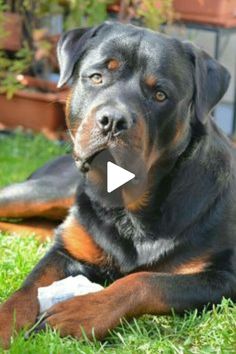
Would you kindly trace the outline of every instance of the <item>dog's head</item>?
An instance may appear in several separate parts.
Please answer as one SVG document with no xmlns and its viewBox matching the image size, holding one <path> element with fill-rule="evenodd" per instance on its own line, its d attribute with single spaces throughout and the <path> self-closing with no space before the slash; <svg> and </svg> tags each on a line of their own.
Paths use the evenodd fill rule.
<svg viewBox="0 0 236 354">
<path fill-rule="evenodd" d="M 72 78 L 73 83 L 71 94 L 67 103 L 67 124 L 73 140 L 76 159 L 80 161 L 82 167 L 89 164 L 94 156 L 103 149 L 111 149 L 117 146 L 122 150 L 125 159 L 126 152 L 131 150 L 140 155 L 145 163 L 148 171 L 161 159 L 180 155 L 190 138 L 194 124 L 207 125 L 207 117 L 212 109 L 225 93 L 229 82 L 229 75 L 226 69 L 207 54 L 190 43 L 184 42 L 144 29 L 129 25 L 107 22 L 95 28 L 85 29 L 75 29 L 64 34 L 58 45 L 58 55 L 60 67 L 60 76 L 59 87 Z"/>
</svg>

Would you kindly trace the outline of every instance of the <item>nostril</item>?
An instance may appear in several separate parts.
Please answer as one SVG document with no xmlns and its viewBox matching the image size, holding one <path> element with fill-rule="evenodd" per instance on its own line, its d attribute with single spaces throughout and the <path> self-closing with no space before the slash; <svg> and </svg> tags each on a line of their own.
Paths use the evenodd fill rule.
<svg viewBox="0 0 236 354">
<path fill-rule="evenodd" d="M 121 118 L 121 119 L 117 121 L 116 126 L 116 132 L 119 132 L 123 130 L 127 130 L 128 129 L 128 125 L 126 120 L 123 118 Z"/>
<path fill-rule="evenodd" d="M 102 126 L 105 127 L 109 125 L 109 120 L 108 116 L 104 115 L 105 116 L 102 116 L 99 120 Z"/>
<path fill-rule="evenodd" d="M 109 131 L 112 127 L 112 122 L 108 115 L 103 115 L 98 118 L 98 123 L 101 130 L 105 133 L 109 132 Z"/>
</svg>

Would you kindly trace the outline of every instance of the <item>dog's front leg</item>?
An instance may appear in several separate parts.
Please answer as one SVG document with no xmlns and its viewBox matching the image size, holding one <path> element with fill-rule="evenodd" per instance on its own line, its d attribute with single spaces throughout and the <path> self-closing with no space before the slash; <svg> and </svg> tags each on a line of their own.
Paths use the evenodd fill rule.
<svg viewBox="0 0 236 354">
<path fill-rule="evenodd" d="M 0 306 L 0 346 L 8 347 L 10 339 L 15 329 L 17 332 L 24 327 L 34 324 L 38 314 L 39 308 L 39 304 L 37 298 L 37 288 L 49 285 L 54 281 L 64 277 L 64 264 L 66 261 L 61 255 L 57 248 L 52 248 L 39 263 L 30 274 L 20 289 L 13 294 L 7 301 Z"/>
<path fill-rule="evenodd" d="M 33 270 L 24 283 L 20 290 L 13 294 L 0 308 L 0 345 L 7 347 L 14 330 L 18 331 L 24 327 L 34 324 L 39 311 L 39 304 L 37 298 L 37 291 L 39 287 L 44 287 L 49 285 L 53 282 L 64 278 L 72 274 L 82 274 L 94 281 L 93 276 L 93 270 L 95 266 L 98 271 L 100 266 L 104 265 L 106 261 L 106 257 L 103 252 L 93 240 L 91 236 L 85 230 L 72 215 L 68 217 L 62 226 L 58 229 L 55 244 L 52 248 Z"/>
<path fill-rule="evenodd" d="M 143 272 L 132 274 L 116 281 L 107 288 L 99 292 L 76 297 L 58 304 L 48 310 L 48 317 L 39 326 L 36 330 L 44 329 L 47 324 L 54 328 L 59 330 L 62 336 L 71 335 L 77 337 L 81 337 L 84 331 L 88 338 L 92 339 L 94 334 L 97 339 L 103 339 L 110 330 L 117 326 L 122 318 L 130 319 L 145 314 L 171 314 L 172 309 L 179 312 L 196 308 L 200 308 L 209 303 L 218 303 L 223 296 L 232 296 L 235 288 L 231 274 L 226 272 L 214 271 L 195 274 L 181 275 L 173 275 Z"/>
</svg>

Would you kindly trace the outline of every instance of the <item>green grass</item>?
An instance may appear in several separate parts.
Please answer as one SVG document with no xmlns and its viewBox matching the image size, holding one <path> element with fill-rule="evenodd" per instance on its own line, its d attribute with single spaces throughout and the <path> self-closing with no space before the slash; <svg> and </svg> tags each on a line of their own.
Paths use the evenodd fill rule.
<svg viewBox="0 0 236 354">
<path fill-rule="evenodd" d="M 36 169 L 44 165 L 44 163 L 64 153 L 68 149 L 68 145 L 62 145 L 57 142 L 50 142 L 41 135 L 31 136 L 33 135 L 24 135 L 19 133 L 14 136 L 7 137 L 0 135 L 0 187 L 12 183 L 22 181 L 31 173 Z"/>
<path fill-rule="evenodd" d="M 104 342 L 89 343 L 85 340 L 77 341 L 71 338 L 61 339 L 56 332 L 49 330 L 45 333 L 41 333 L 27 341 L 25 341 L 22 333 L 13 341 L 9 353 L 18 354 L 40 354 L 109 353 L 133 354 L 140 353 L 180 353 L 221 353 L 230 354 L 236 353 L 236 306 L 228 300 L 223 300 L 221 304 L 210 311 L 206 310 L 201 314 L 196 311 L 191 312 L 182 316 L 145 316 L 128 324 L 124 323 L 111 333 Z M 64 152 L 66 147 L 47 141 L 43 136 L 27 137 L 19 134 L 15 137 L 0 139 L 0 186 L 22 180 L 35 169 L 50 159 Z M 15 290 L 19 287 L 22 281 L 50 245 L 49 243 L 39 244 L 33 235 L 25 238 L 19 238 L 14 235 L 4 233 L 0 233 L 0 303 L 4 300 Z"/>
</svg>

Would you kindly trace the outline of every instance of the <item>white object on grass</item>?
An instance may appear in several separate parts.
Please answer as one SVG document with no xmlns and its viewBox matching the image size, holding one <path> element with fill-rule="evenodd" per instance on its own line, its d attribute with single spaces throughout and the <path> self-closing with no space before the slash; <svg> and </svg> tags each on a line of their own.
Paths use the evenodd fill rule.
<svg viewBox="0 0 236 354">
<path fill-rule="evenodd" d="M 94 292 L 100 291 L 104 288 L 102 286 L 96 283 L 92 283 L 89 279 L 82 275 L 79 275 L 75 277 L 71 276 L 62 280 L 54 282 L 49 286 L 45 287 L 38 288 L 38 298 L 40 306 L 40 313 L 42 313 L 57 303 L 64 301 L 78 295 L 83 295 Z"/>
</svg>

